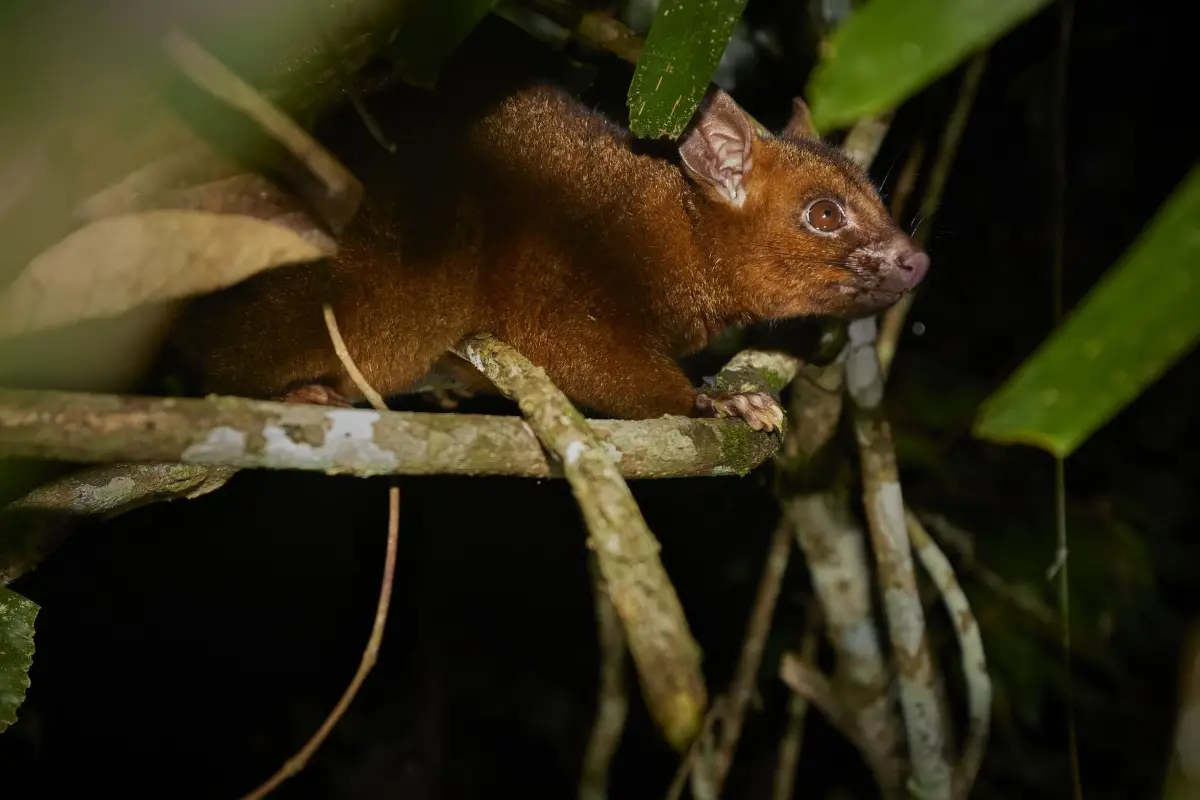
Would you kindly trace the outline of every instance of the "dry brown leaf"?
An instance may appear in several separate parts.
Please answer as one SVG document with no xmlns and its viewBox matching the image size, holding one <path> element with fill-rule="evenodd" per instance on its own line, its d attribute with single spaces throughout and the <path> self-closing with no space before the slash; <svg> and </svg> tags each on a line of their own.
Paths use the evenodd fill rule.
<svg viewBox="0 0 1200 800">
<path fill-rule="evenodd" d="M 234 284 L 270 267 L 316 260 L 336 251 L 331 238 L 299 234 L 292 228 L 247 216 L 212 213 L 207 211 L 171 209 L 101 218 L 75 231 L 37 256 L 0 296 L 0 337 L 9 337 L 89 319 L 114 316 L 137 307 L 214 291 Z"/>
</svg>

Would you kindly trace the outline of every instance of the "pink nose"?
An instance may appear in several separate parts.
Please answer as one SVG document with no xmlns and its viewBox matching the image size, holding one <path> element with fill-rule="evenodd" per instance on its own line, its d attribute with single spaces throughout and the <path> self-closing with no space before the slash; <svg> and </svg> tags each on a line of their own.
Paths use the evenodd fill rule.
<svg viewBox="0 0 1200 800">
<path fill-rule="evenodd" d="M 914 287 L 919 284 L 924 277 L 928 270 L 930 265 L 930 258 L 925 252 L 918 250 L 905 255 L 899 262 L 901 269 L 906 271 L 909 275 L 910 286 Z"/>
<path fill-rule="evenodd" d="M 913 249 L 897 255 L 896 260 L 884 268 L 881 278 L 881 288 L 890 291 L 907 291 L 913 289 L 922 281 L 930 266 L 930 258 L 926 253 L 918 249 Z"/>
</svg>

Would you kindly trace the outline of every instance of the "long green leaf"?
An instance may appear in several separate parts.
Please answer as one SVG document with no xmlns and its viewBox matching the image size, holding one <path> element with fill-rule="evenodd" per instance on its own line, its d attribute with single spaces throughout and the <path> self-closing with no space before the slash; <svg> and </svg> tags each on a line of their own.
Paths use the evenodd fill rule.
<svg viewBox="0 0 1200 800">
<path fill-rule="evenodd" d="M 396 37 L 388 49 L 388 54 L 399 75 L 405 82 L 424 88 L 433 88 L 442 69 L 457 48 L 495 5 L 498 0 L 408 0 Z"/>
<path fill-rule="evenodd" d="M 860 118 L 892 109 L 939 77 L 947 73 L 977 49 L 986 46 L 1048 4 L 1049 0 L 872 0 L 854 12 L 832 35 L 829 46 L 810 79 L 806 94 L 815 126 L 823 132 L 845 126 Z"/>
<path fill-rule="evenodd" d="M 39 609 L 38 605 L 4 587 L 0 587 L 0 733 L 17 720 L 16 710 L 23 703 L 29 683 L 28 672 L 31 666 L 34 649 L 34 623 Z"/>
<path fill-rule="evenodd" d="M 712 78 L 746 4 L 746 0 L 662 0 L 641 53 L 627 97 L 630 114 L 630 128 L 636 137 L 666 136 L 673 138 L 679 136 L 692 117 Z"/>
<path fill-rule="evenodd" d="M 998 442 L 1032 444 L 1064 458 L 1154 381 L 1200 337 L 1200 166 L 1196 166 L 1163 206 L 1132 247 L 1101 280 L 1066 321 L 981 408 L 975 426 L 974 435 Z"/>
</svg>

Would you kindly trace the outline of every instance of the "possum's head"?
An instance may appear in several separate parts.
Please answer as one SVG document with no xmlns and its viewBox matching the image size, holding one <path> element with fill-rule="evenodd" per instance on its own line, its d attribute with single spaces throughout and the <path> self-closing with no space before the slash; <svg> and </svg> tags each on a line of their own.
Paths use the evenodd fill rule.
<svg viewBox="0 0 1200 800">
<path fill-rule="evenodd" d="M 778 137 L 760 138 L 744 111 L 725 93 L 719 90 L 706 100 L 678 146 L 684 167 L 700 196 L 697 206 L 716 258 L 732 291 L 752 313 L 767 319 L 822 314 L 851 319 L 882 311 L 918 285 L 929 268 L 929 258 L 893 221 L 873 185 L 863 171 L 839 150 L 822 142 L 813 128 L 807 106 L 796 98 L 791 121 Z"/>
</svg>

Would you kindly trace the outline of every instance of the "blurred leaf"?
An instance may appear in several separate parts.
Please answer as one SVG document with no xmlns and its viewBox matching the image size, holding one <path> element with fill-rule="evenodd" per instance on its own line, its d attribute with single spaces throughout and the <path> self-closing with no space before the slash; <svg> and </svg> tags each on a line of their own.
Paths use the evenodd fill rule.
<svg viewBox="0 0 1200 800">
<path fill-rule="evenodd" d="M 150 211 L 104 218 L 78 229 L 34 258 L 0 297 L 0 338 L 100 317 L 111 317 L 141 306 L 213 291 L 233 284 L 267 268 L 319 259 L 335 252 L 332 240 L 316 231 L 299 232 L 285 225 L 247 216 L 175 209 Z"/>
<path fill-rule="evenodd" d="M 1174 192 L 1123 258 L 1102 278 L 1059 329 L 983 405 L 974 427 L 974 435 L 997 442 L 1030 444 L 1065 457 L 1145 389 L 1194 344 L 1200 332 L 1200 170 L 1194 168 L 1181 186 Z"/>
<path fill-rule="evenodd" d="M 457 48 L 495 5 L 498 0 L 409 0 L 397 36 L 387 50 L 394 67 L 403 80 L 415 86 L 432 89 L 442 69 Z"/>
<path fill-rule="evenodd" d="M 638 137 L 677 137 L 689 123 L 712 78 L 746 4 L 746 0 L 662 0 L 647 37 L 626 99 L 630 110 L 630 130 Z"/>
<path fill-rule="evenodd" d="M 1048 0 L 873 0 L 853 12 L 833 33 L 826 53 L 812 74 L 806 92 L 815 125 L 822 132 L 851 124 L 860 118 L 892 109 L 963 61 L 972 52 L 986 46 L 1048 4 Z"/>
<path fill-rule="evenodd" d="M 31 666 L 34 650 L 34 623 L 39 609 L 38 605 L 4 587 L 0 587 L 0 733 L 16 721 L 18 707 L 23 703 L 29 683 L 28 672 Z"/>
</svg>

